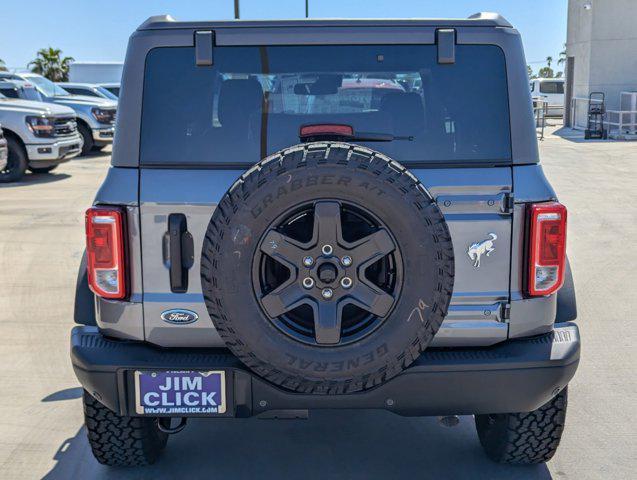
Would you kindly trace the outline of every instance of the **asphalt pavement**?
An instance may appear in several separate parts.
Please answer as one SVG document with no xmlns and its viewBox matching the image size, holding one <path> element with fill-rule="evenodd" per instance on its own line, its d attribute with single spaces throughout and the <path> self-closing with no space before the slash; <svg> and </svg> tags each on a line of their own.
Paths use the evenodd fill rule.
<svg viewBox="0 0 637 480">
<path fill-rule="evenodd" d="M 0 407 L 0 477 L 8 479 L 190 478 L 381 479 L 473 478 L 560 479 L 636 478 L 637 437 L 632 416 L 637 396 L 635 368 L 637 329 L 631 317 L 637 309 L 637 143 L 586 141 L 568 131 L 550 132 L 540 146 L 545 172 L 569 212 L 568 250 L 575 281 L 583 346 L 580 367 L 570 387 L 566 430 L 557 456 L 545 466 L 507 467 L 491 463 L 482 453 L 471 417 L 461 417 L 457 427 L 445 427 L 434 418 L 403 418 L 387 412 L 359 411 L 313 411 L 308 420 L 194 420 L 183 432 L 171 438 L 166 452 L 155 465 L 141 469 L 109 469 L 98 464 L 91 456 L 82 422 L 81 391 L 70 366 L 68 347 L 72 319 L 75 278 L 83 247 L 83 212 L 90 203 L 108 168 L 109 153 L 74 159 L 47 175 L 27 174 L 22 182 L 0 186 Z"/>
</svg>

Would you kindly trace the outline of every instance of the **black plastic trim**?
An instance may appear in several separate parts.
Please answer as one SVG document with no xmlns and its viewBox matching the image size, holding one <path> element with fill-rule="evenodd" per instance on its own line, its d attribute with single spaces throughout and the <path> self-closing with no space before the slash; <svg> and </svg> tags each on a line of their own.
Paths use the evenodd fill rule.
<svg viewBox="0 0 637 480">
<path fill-rule="evenodd" d="M 194 39 L 196 63 L 197 66 L 212 66 L 214 61 L 213 52 L 213 46 L 215 42 L 214 32 L 210 31 L 196 31 Z"/>
<path fill-rule="evenodd" d="M 438 64 L 455 64 L 455 55 L 456 33 L 455 29 L 444 28 L 444 29 L 436 29 L 437 57 Z"/>
<path fill-rule="evenodd" d="M 531 411 L 541 406 L 567 385 L 577 369 L 580 352 L 579 330 L 574 323 L 556 324 L 554 332 L 536 337 L 507 341 L 491 347 L 475 348 L 428 349 L 408 369 L 382 385 L 363 392 L 344 395 L 313 395 L 293 393 L 272 385 L 249 370 L 225 348 L 182 348 L 162 349 L 146 343 L 117 341 L 105 338 L 95 327 L 74 327 L 71 337 L 71 357 L 76 376 L 84 388 L 106 406 L 123 415 L 135 415 L 132 391 L 132 372 L 136 369 L 223 369 L 229 372 L 230 416 L 247 417 L 274 410 L 349 409 L 384 409 L 406 416 L 501 413 Z"/>
</svg>

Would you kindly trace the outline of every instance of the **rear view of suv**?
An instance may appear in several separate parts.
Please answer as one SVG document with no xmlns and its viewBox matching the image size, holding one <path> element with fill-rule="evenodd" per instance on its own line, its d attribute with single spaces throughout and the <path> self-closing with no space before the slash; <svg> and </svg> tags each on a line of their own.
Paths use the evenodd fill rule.
<svg viewBox="0 0 637 480">
<path fill-rule="evenodd" d="M 481 444 L 491 459 L 506 463 L 543 463 L 554 455 L 564 428 L 568 385 L 578 366 L 580 341 L 575 319 L 575 300 L 566 255 L 566 212 L 541 170 L 520 34 L 498 14 L 478 14 L 466 20 L 337 20 L 249 22 L 176 22 L 169 17 L 152 17 L 129 40 L 111 169 L 86 215 L 87 250 L 78 281 L 71 355 L 75 372 L 84 389 L 84 409 L 89 441 L 98 461 L 110 465 L 152 464 L 166 444 L 168 435 L 182 429 L 189 417 L 242 417 L 295 418 L 315 409 L 384 409 L 405 416 L 473 415 Z"/>
</svg>

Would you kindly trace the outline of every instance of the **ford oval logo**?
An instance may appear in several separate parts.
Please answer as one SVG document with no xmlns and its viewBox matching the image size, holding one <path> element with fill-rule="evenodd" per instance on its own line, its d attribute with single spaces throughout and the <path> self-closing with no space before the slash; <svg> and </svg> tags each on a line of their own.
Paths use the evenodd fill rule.
<svg viewBox="0 0 637 480">
<path fill-rule="evenodd" d="M 182 324 L 189 324 L 194 322 L 198 320 L 198 315 L 194 312 L 189 310 L 181 309 L 173 309 L 162 312 L 161 317 L 164 321 L 168 323 L 181 325 Z"/>
</svg>

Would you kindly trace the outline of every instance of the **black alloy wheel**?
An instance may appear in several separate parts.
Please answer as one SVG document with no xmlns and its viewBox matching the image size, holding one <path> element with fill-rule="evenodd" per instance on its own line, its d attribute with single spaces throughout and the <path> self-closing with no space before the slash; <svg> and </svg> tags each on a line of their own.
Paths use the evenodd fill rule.
<svg viewBox="0 0 637 480">
<path fill-rule="evenodd" d="M 253 288 L 263 310 L 276 327 L 292 338 L 310 344 L 332 346 L 356 341 L 375 330 L 390 313 L 400 293 L 402 274 L 402 259 L 396 242 L 384 224 L 370 212 L 360 206 L 331 199 L 319 201 L 302 206 L 284 215 L 266 231 L 260 242 L 253 266 Z"/>
</svg>

